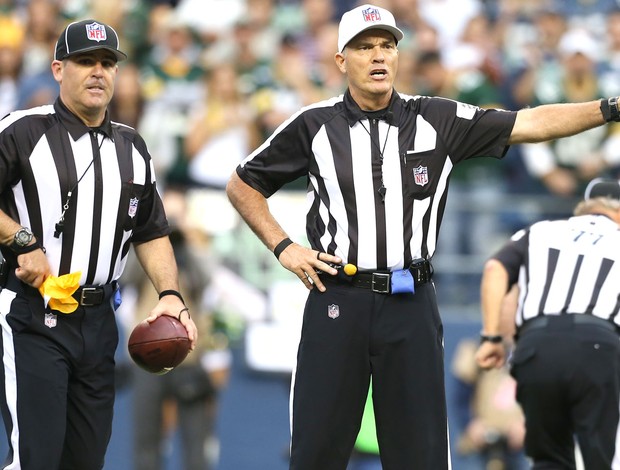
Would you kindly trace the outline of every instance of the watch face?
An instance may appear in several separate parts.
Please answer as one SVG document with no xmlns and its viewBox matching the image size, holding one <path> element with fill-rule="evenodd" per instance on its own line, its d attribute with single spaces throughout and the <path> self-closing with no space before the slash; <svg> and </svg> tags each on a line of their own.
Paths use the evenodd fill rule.
<svg viewBox="0 0 620 470">
<path fill-rule="evenodd" d="M 22 228 L 15 235 L 15 243 L 18 245 L 23 247 L 26 246 L 32 241 L 33 235 L 29 230 Z"/>
</svg>

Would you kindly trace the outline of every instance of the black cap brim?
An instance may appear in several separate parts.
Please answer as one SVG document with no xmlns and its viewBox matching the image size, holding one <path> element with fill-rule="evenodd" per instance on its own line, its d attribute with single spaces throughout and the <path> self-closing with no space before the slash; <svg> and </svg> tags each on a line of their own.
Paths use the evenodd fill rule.
<svg viewBox="0 0 620 470">
<path fill-rule="evenodd" d="M 74 57 L 78 55 L 82 54 L 96 50 L 100 50 L 102 49 L 107 50 L 113 53 L 118 61 L 122 61 L 127 59 L 129 57 L 125 53 L 113 48 L 105 46 L 93 46 L 95 47 L 86 48 L 82 49 L 71 54 L 67 54 L 61 58 L 57 58 L 57 60 L 62 60 Z"/>
</svg>

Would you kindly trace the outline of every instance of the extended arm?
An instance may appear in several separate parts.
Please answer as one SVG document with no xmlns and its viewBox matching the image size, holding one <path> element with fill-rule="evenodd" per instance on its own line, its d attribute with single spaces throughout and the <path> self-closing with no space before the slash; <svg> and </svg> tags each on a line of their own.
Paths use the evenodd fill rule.
<svg viewBox="0 0 620 470">
<path fill-rule="evenodd" d="M 513 144 L 541 142 L 569 136 L 600 126 L 606 122 L 601 111 L 601 100 L 579 103 L 567 103 L 543 105 L 532 108 L 523 109 L 518 111 L 516 120 L 508 143 Z"/>
<path fill-rule="evenodd" d="M 247 224 L 264 244 L 272 251 L 284 239 L 289 237 L 270 212 L 266 198 L 260 193 L 248 185 L 234 172 L 229 181 L 226 188 L 227 194 L 232 204 Z M 341 263 L 340 258 L 324 253 L 320 254 L 320 261 L 317 257 L 317 252 L 293 242 L 282 252 L 279 258 L 280 263 L 287 269 L 296 274 L 309 290 L 315 285 L 322 291 L 326 289 L 318 276 L 316 269 L 334 275 L 338 272 L 326 263 Z"/>
</svg>

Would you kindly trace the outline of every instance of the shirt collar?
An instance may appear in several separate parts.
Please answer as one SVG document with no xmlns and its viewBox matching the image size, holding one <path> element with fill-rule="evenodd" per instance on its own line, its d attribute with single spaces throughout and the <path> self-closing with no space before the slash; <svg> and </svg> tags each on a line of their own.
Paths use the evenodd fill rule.
<svg viewBox="0 0 620 470">
<path fill-rule="evenodd" d="M 367 118 L 367 113 L 363 111 L 351 96 L 349 89 L 347 89 L 344 95 L 344 99 L 343 99 L 345 107 L 347 122 L 351 128 L 356 122 Z M 389 105 L 386 109 L 393 116 L 390 118 L 384 118 L 389 124 L 398 127 L 399 122 L 402 109 L 402 105 L 397 92 L 393 89 Z"/>
<path fill-rule="evenodd" d="M 54 108 L 61 122 L 74 140 L 77 140 L 87 133 L 95 129 L 87 126 L 83 123 L 81 119 L 71 112 L 58 97 L 54 104 Z M 112 140 L 113 140 L 113 136 L 111 123 L 107 109 L 106 113 L 103 121 L 101 125 L 97 127 L 96 131 L 101 133 Z"/>
</svg>

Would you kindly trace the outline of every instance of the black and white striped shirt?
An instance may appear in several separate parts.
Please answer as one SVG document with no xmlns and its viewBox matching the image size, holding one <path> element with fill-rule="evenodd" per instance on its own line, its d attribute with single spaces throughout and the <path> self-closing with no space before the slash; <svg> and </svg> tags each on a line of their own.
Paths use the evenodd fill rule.
<svg viewBox="0 0 620 470">
<path fill-rule="evenodd" d="M 576 314 L 589 314 L 611 321 L 620 326 L 618 314 L 620 306 L 620 230 L 617 223 L 603 215 L 584 215 L 562 220 L 537 222 L 527 229 L 517 232 L 512 238 L 494 257 L 505 266 L 509 274 L 510 284 L 518 283 L 520 289 L 516 325 L 521 326 L 525 321 L 541 315 Z"/>
<path fill-rule="evenodd" d="M 412 96 L 395 93 L 383 117 L 361 111 L 348 92 L 343 95 L 304 108 L 282 124 L 266 142 L 243 161 L 237 170 L 241 179 L 266 197 L 270 196 L 286 183 L 303 176 L 309 177 L 308 194 L 307 235 L 312 248 L 334 254 L 362 269 L 398 270 L 408 265 L 413 258 L 432 257 L 436 246 L 439 228 L 446 200 L 449 176 L 454 165 L 468 158 L 482 156 L 501 158 L 507 150 L 507 142 L 514 124 L 516 113 L 497 110 L 487 110 L 443 98 Z M 385 190 L 385 199 L 381 196 L 382 186 Z"/>
<path fill-rule="evenodd" d="M 45 247 L 53 276 L 81 271 L 81 284 L 105 284 L 117 279 L 122 274 L 130 243 L 147 241 L 169 234 L 169 228 L 157 190 L 152 161 L 143 140 L 134 129 L 110 121 L 107 115 L 103 125 L 96 129 L 88 128 L 58 100 L 54 104 L 11 113 L 0 121 L 0 209 L 24 226 L 31 228 L 36 237 Z M 69 200 L 64 217 L 64 229 L 58 237 L 54 236 L 55 228 L 61 217 L 67 199 Z M 15 264 L 14 255 L 3 246 L 3 256 Z"/>
</svg>

